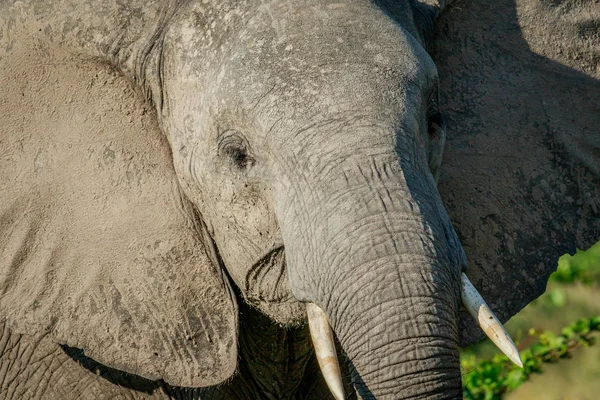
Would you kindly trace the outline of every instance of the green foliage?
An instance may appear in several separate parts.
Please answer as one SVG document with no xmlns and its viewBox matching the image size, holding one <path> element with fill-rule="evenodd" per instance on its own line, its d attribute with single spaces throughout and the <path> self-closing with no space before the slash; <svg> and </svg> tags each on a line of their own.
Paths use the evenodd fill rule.
<svg viewBox="0 0 600 400">
<path fill-rule="evenodd" d="M 600 241 L 587 250 L 583 251 L 578 249 L 575 255 L 566 254 L 559 259 L 557 270 L 550 276 L 550 281 L 565 283 L 581 282 L 585 284 L 591 284 L 596 282 L 600 282 Z"/>
<path fill-rule="evenodd" d="M 520 340 L 521 356 L 524 365 L 523 369 L 513 365 L 504 354 L 497 353 L 490 358 L 478 359 L 468 350 L 462 353 L 461 366 L 463 376 L 463 394 L 465 399 L 482 400 L 501 399 L 504 394 L 518 387 L 530 378 L 531 374 L 542 373 L 544 364 L 557 362 L 562 359 L 571 357 L 574 350 L 581 347 L 587 347 L 595 343 L 594 333 L 600 332 L 600 316 L 581 319 L 564 327 L 559 335 L 549 332 L 530 328 L 528 335 Z M 550 278 L 550 288 L 536 303 L 535 307 L 549 316 L 570 303 L 565 290 L 568 286 L 576 284 L 597 287 L 600 282 L 600 242 L 585 251 L 577 250 L 575 255 L 564 255 L 559 260 L 557 271 Z"/>
<path fill-rule="evenodd" d="M 463 395 L 466 400 L 489 400 L 500 399 L 503 394 L 518 387 L 523 383 L 534 373 L 541 373 L 543 364 L 557 361 L 563 358 L 570 357 L 575 349 L 589 346 L 595 343 L 594 332 L 600 332 L 600 315 L 587 319 L 581 319 L 563 328 L 561 334 L 556 335 L 549 331 L 541 332 L 531 329 L 528 337 L 538 339 L 535 343 L 520 352 L 524 367 L 521 369 L 510 362 L 507 357 L 502 354 L 496 354 L 490 359 L 476 360 L 474 355 L 468 355 L 461 358 L 461 366 L 463 377 Z"/>
</svg>

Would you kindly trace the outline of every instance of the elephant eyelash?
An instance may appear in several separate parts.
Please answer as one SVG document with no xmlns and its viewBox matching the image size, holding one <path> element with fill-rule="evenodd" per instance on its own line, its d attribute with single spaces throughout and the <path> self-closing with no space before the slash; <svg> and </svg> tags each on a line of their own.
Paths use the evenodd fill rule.
<svg viewBox="0 0 600 400">
<path fill-rule="evenodd" d="M 229 161 L 237 170 L 242 171 L 246 170 L 252 167 L 255 162 L 254 158 L 250 155 L 249 147 L 246 141 L 238 132 L 228 131 L 220 135 L 219 136 L 218 141 L 219 155 L 228 159 Z"/>
</svg>

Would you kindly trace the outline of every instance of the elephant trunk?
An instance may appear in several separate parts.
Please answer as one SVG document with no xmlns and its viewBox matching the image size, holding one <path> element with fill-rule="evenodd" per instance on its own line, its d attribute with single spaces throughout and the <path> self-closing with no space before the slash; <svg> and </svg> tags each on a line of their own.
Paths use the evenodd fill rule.
<svg viewBox="0 0 600 400">
<path fill-rule="evenodd" d="M 325 308 L 333 328 L 351 364 L 352 380 L 359 394 L 364 398 L 375 397 L 379 399 L 418 398 L 459 398 L 461 393 L 456 304 L 452 286 L 444 283 L 445 278 L 433 272 L 433 266 L 425 261 L 419 262 L 410 261 L 410 265 L 401 257 L 382 258 L 366 267 L 374 272 L 354 279 L 352 284 L 346 287 L 345 293 L 334 293 L 332 297 L 337 303 L 328 304 Z M 379 264 L 386 262 L 389 266 Z"/>
<path fill-rule="evenodd" d="M 387 162 L 372 162 L 367 166 L 342 165 L 341 180 L 330 177 L 320 180 L 329 184 L 310 186 L 310 193 L 285 209 L 282 218 L 291 217 L 302 223 L 290 226 L 282 222 L 290 280 L 295 296 L 301 300 L 314 303 L 324 310 L 349 360 L 353 383 L 362 398 L 394 399 L 403 398 L 459 398 L 461 394 L 458 342 L 458 309 L 460 302 L 460 273 L 464 260 L 463 252 L 442 206 L 433 180 L 427 171 L 408 171 L 395 157 Z M 409 177 L 419 176 L 417 181 Z"/>
</svg>

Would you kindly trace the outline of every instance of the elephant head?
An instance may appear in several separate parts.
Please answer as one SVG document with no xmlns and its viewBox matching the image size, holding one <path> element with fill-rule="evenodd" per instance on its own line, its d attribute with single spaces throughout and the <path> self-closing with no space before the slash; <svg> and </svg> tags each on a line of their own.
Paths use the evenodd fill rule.
<svg viewBox="0 0 600 400">
<path fill-rule="evenodd" d="M 474 321 L 461 314 L 461 296 L 486 310 L 484 302 L 461 276 L 480 265 L 475 283 L 494 300 L 494 308 L 504 321 L 540 293 L 553 264 L 518 269 L 524 280 L 513 294 L 494 286 L 494 258 L 467 258 L 436 188 L 445 136 L 438 106 L 438 72 L 424 45 L 441 5 L 424 2 L 348 1 L 217 1 L 107 2 L 101 8 L 91 1 L 19 2 L 0 7 L 5 49 L 2 104 L 7 104 L 2 131 L 0 241 L 2 260 L 0 316 L 17 332 L 46 336 L 80 349 L 99 362 L 127 372 L 181 386 L 203 387 L 220 384 L 236 372 L 239 300 L 247 302 L 285 326 L 304 322 L 306 303 L 316 315 L 323 311 L 350 363 L 353 384 L 361 396 L 383 398 L 449 398 L 461 396 L 458 346 L 472 340 Z M 451 216 L 468 226 L 469 209 Z M 597 226 L 589 226 L 583 238 L 599 234 Z M 462 163 L 448 174 L 469 174 Z M 52 60 L 40 71 L 39 59 Z M 534 203 L 523 213 L 538 213 Z"/>
</svg>

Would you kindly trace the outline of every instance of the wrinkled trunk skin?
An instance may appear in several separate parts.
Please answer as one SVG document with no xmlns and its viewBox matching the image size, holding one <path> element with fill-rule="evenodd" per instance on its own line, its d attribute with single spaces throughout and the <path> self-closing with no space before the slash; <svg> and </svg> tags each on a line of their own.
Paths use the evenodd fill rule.
<svg viewBox="0 0 600 400">
<path fill-rule="evenodd" d="M 428 172 L 394 156 L 371 158 L 367 164 L 350 159 L 328 173 L 327 179 L 316 180 L 327 184 L 310 186 L 310 190 L 296 192 L 302 200 L 291 202 L 283 212 L 283 219 L 294 218 L 297 224 L 286 230 L 287 223 L 282 224 L 291 283 L 295 294 L 301 300 L 314 302 L 325 310 L 348 358 L 354 385 L 362 398 L 392 399 L 417 398 L 437 399 L 460 398 L 461 392 L 458 345 L 457 316 L 460 299 L 458 280 L 464 261 L 464 254 L 442 206 L 433 180 Z"/>
</svg>

